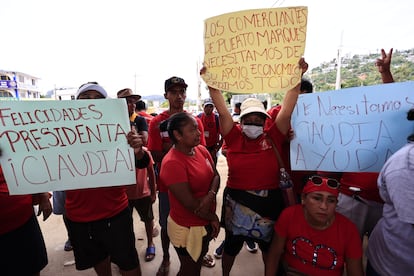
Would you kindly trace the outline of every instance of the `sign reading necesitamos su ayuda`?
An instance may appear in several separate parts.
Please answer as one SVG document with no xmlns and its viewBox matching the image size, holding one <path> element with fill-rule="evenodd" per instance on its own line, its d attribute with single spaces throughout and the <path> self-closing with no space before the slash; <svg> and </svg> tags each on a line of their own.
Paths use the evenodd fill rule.
<svg viewBox="0 0 414 276">
<path fill-rule="evenodd" d="M 296 108 L 293 113 L 292 126 L 296 137 L 291 141 L 290 148 L 291 165 L 293 170 L 309 170 L 347 172 L 379 172 L 388 158 L 400 148 L 407 143 L 407 137 L 414 132 L 414 122 L 407 120 L 407 112 L 414 107 L 414 82 L 403 82 L 345 89 L 325 92 L 300 95 Z"/>
<path fill-rule="evenodd" d="M 57 190 L 65 190 L 123 185 L 135 183 L 135 169 L 134 154 L 127 142 L 126 135 L 130 129 L 128 114 L 125 101 L 121 99 L 107 99 L 103 100 L 59 101 L 30 101 L 0 102 L 0 144 L 2 151 L 1 164 L 7 183 L 10 194 L 29 194 Z"/>
</svg>

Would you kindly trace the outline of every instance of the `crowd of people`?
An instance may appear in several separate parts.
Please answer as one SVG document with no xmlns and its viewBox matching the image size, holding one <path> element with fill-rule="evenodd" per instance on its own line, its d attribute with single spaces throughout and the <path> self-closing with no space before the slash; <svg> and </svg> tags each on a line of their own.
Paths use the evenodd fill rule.
<svg viewBox="0 0 414 276">
<path fill-rule="evenodd" d="M 203 112 L 196 116 L 184 110 L 187 86 L 183 78 L 173 76 L 164 82 L 164 96 L 169 105 L 167 110 L 154 116 L 147 113 L 145 102 L 129 88 L 118 90 L 117 97 L 126 101 L 131 129 L 126 136 L 127 142 L 134 152 L 136 183 L 118 186 L 80 189 L 53 192 L 53 206 L 50 193 L 27 195 L 10 195 L 0 166 L 0 275 L 40 275 L 40 271 L 49 263 L 45 243 L 36 217 L 42 213 L 45 221 L 53 213 L 62 215 L 68 236 L 64 250 L 72 250 L 77 271 L 93 268 L 98 275 L 111 275 L 111 263 L 117 265 L 121 275 L 142 275 L 136 247 L 133 223 L 133 208 L 144 223 L 147 242 L 145 262 L 153 261 L 156 255 L 154 239 L 159 234 L 154 222 L 157 215 L 160 228 L 162 258 L 156 276 L 170 275 L 170 243 L 181 262 L 177 276 L 200 275 L 202 266 L 213 267 L 216 261 L 208 254 L 210 241 L 218 236 L 220 230 L 224 231 L 224 240 L 213 255 L 221 259 L 222 276 L 230 275 L 234 262 L 246 242 L 253 253 L 260 249 L 266 276 L 283 275 L 343 275 L 344 271 L 351 276 L 404 275 L 414 269 L 414 216 L 412 210 L 414 203 L 414 174 L 413 135 L 408 137 L 408 143 L 388 159 L 379 173 L 349 172 L 288 171 L 294 181 L 297 203 L 291 206 L 285 205 L 281 188 L 279 170 L 282 166 L 278 153 L 282 155 L 283 163 L 289 164 L 289 142 L 296 133 L 291 128 L 291 116 L 300 94 L 314 92 L 311 82 L 304 79 L 286 93 L 282 103 L 267 110 L 263 102 L 255 98 L 248 98 L 236 106 L 235 113 L 231 114 L 221 91 L 208 86 L 210 97 L 203 102 Z M 95 100 L 108 98 L 108 92 L 96 82 L 89 82 L 80 86 L 75 96 L 76 100 Z M 376 65 L 384 83 L 394 82 L 390 67 L 392 56 L 392 48 L 387 54 L 383 49 Z M 228 168 L 227 183 L 222 183 L 216 167 L 220 150 L 225 156 Z M 363 265 L 363 241 L 366 236 L 369 240 L 366 252 L 367 266 Z M 297 64 L 303 76 L 307 70 L 308 65 L 302 57 Z M 222 188 L 222 206 L 217 206 L 217 197 Z M 153 206 L 158 196 L 158 214 L 154 214 Z M 414 120 L 414 109 L 407 114 L 407 120 Z M 33 205 L 39 205 L 37 214 L 33 210 Z M 203 67 L 199 74 L 204 74 L 208 68 Z"/>
</svg>

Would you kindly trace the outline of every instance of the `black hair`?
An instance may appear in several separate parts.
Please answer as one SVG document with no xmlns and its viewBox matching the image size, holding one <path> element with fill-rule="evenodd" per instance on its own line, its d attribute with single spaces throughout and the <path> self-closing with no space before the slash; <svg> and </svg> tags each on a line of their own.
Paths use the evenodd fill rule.
<svg viewBox="0 0 414 276">
<path fill-rule="evenodd" d="M 304 93 L 312 93 L 313 91 L 313 85 L 309 80 L 302 78 L 301 82 L 300 91 Z"/>
<path fill-rule="evenodd" d="M 237 102 L 236 104 L 235 102 L 235 108 L 239 108 L 239 110 L 241 106 L 241 102 Z"/>
<path fill-rule="evenodd" d="M 414 120 L 414 109 L 410 109 L 407 113 L 407 120 L 412 121 Z M 407 139 L 408 141 L 413 142 L 414 140 L 414 134 L 412 134 L 408 136 Z"/>
<path fill-rule="evenodd" d="M 175 144 L 178 142 L 175 136 L 174 135 L 174 131 L 176 131 L 180 134 L 182 135 L 183 134 L 182 129 L 185 125 L 192 121 L 192 115 L 186 112 L 180 112 L 172 115 L 168 120 L 168 124 L 167 128 L 169 137 L 173 144 Z"/>
<path fill-rule="evenodd" d="M 263 100 L 265 101 L 262 101 L 262 103 L 266 111 L 268 105 L 268 101 L 267 100 Z"/>
<path fill-rule="evenodd" d="M 146 105 L 144 101 L 140 100 L 136 102 L 136 110 L 146 110 Z"/>
<path fill-rule="evenodd" d="M 407 120 L 411 121 L 414 120 L 414 109 L 410 109 L 407 113 Z"/>
</svg>

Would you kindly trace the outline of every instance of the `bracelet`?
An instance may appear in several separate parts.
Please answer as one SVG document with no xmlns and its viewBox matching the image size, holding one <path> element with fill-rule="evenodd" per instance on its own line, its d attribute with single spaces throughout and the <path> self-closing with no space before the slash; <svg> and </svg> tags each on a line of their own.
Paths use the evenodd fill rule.
<svg viewBox="0 0 414 276">
<path fill-rule="evenodd" d="M 215 197 L 217 193 L 215 191 L 211 190 L 208 191 L 211 192 Z"/>
</svg>

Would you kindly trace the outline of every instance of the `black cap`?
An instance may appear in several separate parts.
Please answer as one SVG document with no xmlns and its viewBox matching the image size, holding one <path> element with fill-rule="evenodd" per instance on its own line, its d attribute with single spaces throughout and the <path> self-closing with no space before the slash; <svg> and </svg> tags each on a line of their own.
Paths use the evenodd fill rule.
<svg viewBox="0 0 414 276">
<path fill-rule="evenodd" d="M 184 88 L 187 88 L 188 86 L 183 79 L 179 77 L 173 76 L 165 81 L 165 92 L 169 91 L 172 87 L 176 86 L 180 86 Z"/>
</svg>

